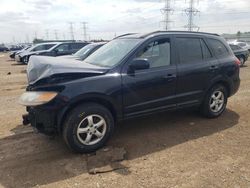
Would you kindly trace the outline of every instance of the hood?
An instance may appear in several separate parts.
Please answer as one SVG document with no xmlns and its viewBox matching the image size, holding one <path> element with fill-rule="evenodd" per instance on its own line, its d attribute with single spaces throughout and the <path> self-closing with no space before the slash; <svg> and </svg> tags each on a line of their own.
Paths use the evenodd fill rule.
<svg viewBox="0 0 250 188">
<path fill-rule="evenodd" d="M 85 63 L 85 62 L 80 61 L 72 59 L 62 58 L 53 57 L 41 56 L 31 56 L 29 63 L 27 67 L 27 73 L 28 81 L 29 85 L 33 85 L 39 81 L 46 79 L 47 81 L 56 80 L 56 78 L 67 81 L 67 79 L 81 78 L 104 74 L 108 69 L 106 68 L 101 67 Z"/>
</svg>

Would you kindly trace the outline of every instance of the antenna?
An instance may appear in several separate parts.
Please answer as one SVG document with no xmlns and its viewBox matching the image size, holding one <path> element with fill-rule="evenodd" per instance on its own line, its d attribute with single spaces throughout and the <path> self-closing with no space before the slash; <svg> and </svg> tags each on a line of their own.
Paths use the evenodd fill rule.
<svg viewBox="0 0 250 188">
<path fill-rule="evenodd" d="M 194 7 L 194 4 L 196 0 L 190 0 L 189 3 L 189 7 L 184 10 L 184 11 L 188 17 L 188 21 L 187 25 L 186 25 L 183 27 L 188 29 L 188 31 L 193 31 L 194 28 L 198 28 L 196 29 L 199 30 L 199 27 L 198 26 L 194 24 L 194 16 L 196 16 L 200 11 Z"/>
<path fill-rule="evenodd" d="M 165 0 L 165 7 L 161 9 L 161 11 L 164 16 L 164 20 L 162 21 L 165 25 L 164 28 L 165 30 L 169 30 L 170 28 L 170 23 L 174 21 L 171 21 L 170 18 L 170 14 L 172 14 L 174 10 L 171 8 L 171 0 Z"/>
</svg>

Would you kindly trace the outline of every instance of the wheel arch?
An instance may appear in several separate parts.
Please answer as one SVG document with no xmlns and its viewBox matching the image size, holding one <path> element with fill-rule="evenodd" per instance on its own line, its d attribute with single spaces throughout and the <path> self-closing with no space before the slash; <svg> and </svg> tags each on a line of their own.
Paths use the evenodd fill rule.
<svg viewBox="0 0 250 188">
<path fill-rule="evenodd" d="M 117 119 L 120 119 L 121 114 L 114 103 L 108 97 L 97 95 L 91 97 L 89 96 L 83 97 L 75 99 L 64 108 L 61 110 L 57 117 L 57 129 L 58 133 L 60 133 L 62 132 L 63 124 L 66 118 L 68 113 L 76 107 L 85 103 L 95 103 L 101 105 L 105 107 L 110 111 L 113 116 L 115 122 L 119 120 Z"/>
</svg>

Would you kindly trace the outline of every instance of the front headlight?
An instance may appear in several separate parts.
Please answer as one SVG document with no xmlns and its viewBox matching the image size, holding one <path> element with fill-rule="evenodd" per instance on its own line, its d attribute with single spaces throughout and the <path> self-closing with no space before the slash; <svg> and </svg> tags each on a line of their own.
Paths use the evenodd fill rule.
<svg viewBox="0 0 250 188">
<path fill-rule="evenodd" d="M 19 99 L 19 103 L 22 105 L 27 106 L 34 106 L 41 105 L 47 103 L 53 99 L 54 98 L 55 98 L 58 93 L 56 92 L 51 92 L 35 91 L 29 91 L 31 92 L 27 92 L 23 93 Z"/>
</svg>

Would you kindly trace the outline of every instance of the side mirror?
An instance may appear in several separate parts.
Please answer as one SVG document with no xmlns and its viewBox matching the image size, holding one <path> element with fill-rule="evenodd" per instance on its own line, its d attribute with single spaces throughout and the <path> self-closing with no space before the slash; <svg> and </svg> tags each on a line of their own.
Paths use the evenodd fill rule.
<svg viewBox="0 0 250 188">
<path fill-rule="evenodd" d="M 150 68 L 150 64 L 148 60 L 144 58 L 137 58 L 133 60 L 129 66 L 129 73 L 133 73 L 137 70 L 149 69 Z"/>
</svg>

